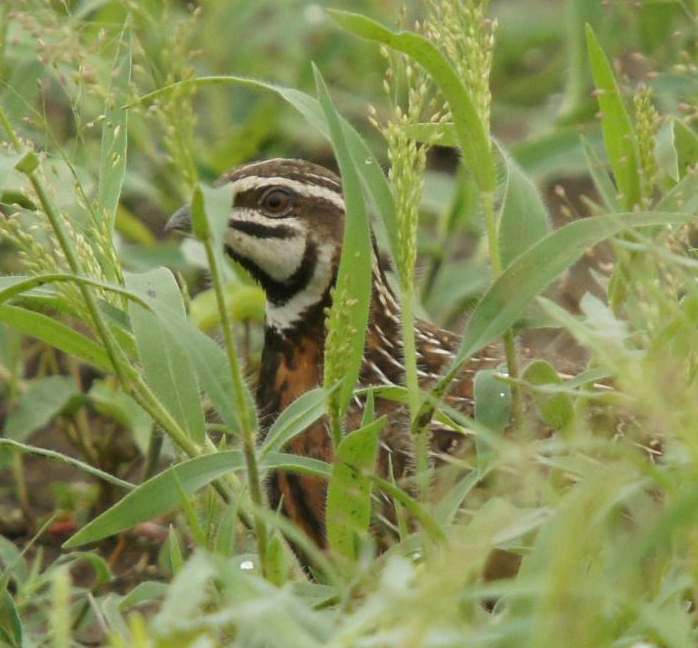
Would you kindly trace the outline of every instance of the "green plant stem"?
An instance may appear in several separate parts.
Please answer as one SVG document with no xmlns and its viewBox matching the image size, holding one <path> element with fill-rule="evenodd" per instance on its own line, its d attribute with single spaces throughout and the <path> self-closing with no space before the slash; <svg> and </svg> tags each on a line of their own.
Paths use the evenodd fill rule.
<svg viewBox="0 0 698 648">
<path fill-rule="evenodd" d="M 481 196 L 483 204 L 493 278 L 495 281 L 502 273 L 502 267 L 499 246 L 498 231 L 494 206 L 494 194 L 490 191 L 482 191 Z M 510 328 L 503 336 L 505 354 L 508 374 L 513 379 L 518 379 L 518 365 L 515 341 L 513 332 Z M 523 402 L 520 389 L 515 383 L 512 387 L 512 407 L 514 422 L 517 429 L 522 426 L 524 418 Z"/>
<path fill-rule="evenodd" d="M 240 418 L 243 435 L 243 450 L 245 458 L 251 499 L 257 511 L 265 506 L 256 454 L 256 442 L 249 405 L 247 401 L 245 387 L 232 330 L 230 318 L 225 301 L 222 278 L 217 258 L 213 246 L 213 239 L 209 231 L 203 242 L 205 248 L 223 331 L 228 359 L 235 392 L 236 403 Z M 261 516 L 255 513 L 254 518 L 255 533 L 262 575 L 268 575 L 266 556 L 267 535 L 265 522 Z"/>
<path fill-rule="evenodd" d="M 408 402 L 410 414 L 410 420 L 414 422 L 420 410 L 420 391 L 417 370 L 416 348 L 414 326 L 414 292 L 413 281 L 404 281 L 401 298 L 401 320 L 403 340 L 403 363 L 405 371 L 405 385 L 407 389 Z M 429 436 L 426 426 L 414 426 L 410 426 L 415 432 L 413 440 L 415 445 L 415 474 L 421 501 L 427 501 L 429 497 Z"/>
<path fill-rule="evenodd" d="M 330 426 L 330 430 L 335 453 L 343 438 L 342 419 L 336 401 L 338 398 L 338 394 L 333 394 L 330 398 L 329 414 Z"/>
<path fill-rule="evenodd" d="M 119 382 L 124 390 L 130 393 L 137 402 L 190 458 L 202 454 L 202 450 L 190 439 L 182 428 L 155 396 L 138 372 L 124 359 L 120 348 L 105 320 L 88 285 L 82 282 L 78 285 L 95 327 L 104 346 Z M 82 275 L 82 270 L 76 253 L 67 235 L 60 215 L 53 206 L 43 185 L 33 169 L 28 168 L 23 171 L 31 183 L 54 232 L 71 270 L 76 276 Z M 0 105 L 0 121 L 14 147 L 19 153 L 23 147 L 4 111 Z M 220 481 L 215 481 L 214 486 L 226 503 L 230 500 L 230 495 Z"/>
</svg>

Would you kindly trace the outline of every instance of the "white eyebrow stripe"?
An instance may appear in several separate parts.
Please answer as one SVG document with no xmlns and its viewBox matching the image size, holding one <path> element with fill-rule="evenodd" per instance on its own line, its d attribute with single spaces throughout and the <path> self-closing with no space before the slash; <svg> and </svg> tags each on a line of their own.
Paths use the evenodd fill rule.
<svg viewBox="0 0 698 648">
<path fill-rule="evenodd" d="M 329 188 L 317 185 L 305 183 L 287 178 L 281 177 L 248 176 L 236 180 L 232 183 L 234 192 L 236 193 L 264 186 L 282 186 L 287 187 L 302 196 L 319 198 L 327 200 L 343 211 L 345 207 L 343 199 L 339 192 Z"/>
<path fill-rule="evenodd" d="M 236 221 L 245 222 L 253 222 L 262 224 L 271 227 L 276 227 L 282 225 L 287 229 L 292 230 L 296 236 L 302 236 L 305 232 L 305 228 L 299 227 L 289 219 L 269 217 L 265 215 L 261 212 L 255 209 L 247 208 L 234 207 L 232 211 L 230 219 L 231 223 Z"/>
<path fill-rule="evenodd" d="M 339 189 L 341 189 L 341 184 L 337 181 L 329 177 L 305 171 L 306 176 L 330 183 L 334 185 Z"/>
</svg>

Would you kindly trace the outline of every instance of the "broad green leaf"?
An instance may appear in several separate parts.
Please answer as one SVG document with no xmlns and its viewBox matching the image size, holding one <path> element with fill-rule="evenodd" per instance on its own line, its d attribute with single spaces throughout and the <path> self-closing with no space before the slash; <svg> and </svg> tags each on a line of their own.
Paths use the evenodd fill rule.
<svg viewBox="0 0 698 648">
<path fill-rule="evenodd" d="M 629 210 L 638 203 L 641 197 L 637 144 L 630 118 L 626 109 L 611 66 L 590 25 L 586 25 L 587 44 L 591 70 L 597 91 L 598 102 L 602 116 L 601 122 L 605 145 L 625 210 Z"/>
<path fill-rule="evenodd" d="M 694 131 L 681 120 L 675 119 L 673 121 L 674 144 L 678 160 L 678 167 L 680 178 L 684 177 L 688 168 L 695 167 L 698 162 L 698 137 Z"/>
<path fill-rule="evenodd" d="M 23 334 L 31 336 L 46 342 L 64 352 L 105 371 L 109 371 L 111 367 L 108 357 L 102 346 L 78 332 L 55 320 L 45 315 L 22 308 L 5 305 L 0 305 L 0 320 Z"/>
<path fill-rule="evenodd" d="M 51 419 L 59 414 L 79 392 L 73 379 L 63 376 L 49 376 L 44 378 L 40 378 L 32 382 L 28 389 L 21 394 L 17 409 L 9 413 L 2 434 L 9 439 L 21 442 L 27 439 L 33 432 L 47 424 Z"/>
<path fill-rule="evenodd" d="M 72 548 L 119 533 L 140 523 L 169 513 L 180 505 L 182 492 L 189 495 L 228 473 L 244 469 L 246 464 L 243 454 L 240 450 L 229 450 L 190 459 L 170 467 L 134 489 L 112 507 L 90 522 L 64 543 L 64 548 Z M 269 453 L 260 464 L 261 470 L 282 470 L 298 472 L 324 479 L 328 478 L 331 469 L 325 462 L 305 457 L 282 453 Z"/>
<path fill-rule="evenodd" d="M 521 316 L 532 299 L 541 292 L 565 270 L 580 258 L 586 250 L 606 239 L 630 228 L 693 222 L 695 216 L 685 213 L 640 212 L 596 216 L 573 222 L 551 233 L 517 258 L 492 285 L 475 308 L 468 322 L 460 347 L 453 364 L 447 375 L 447 380 L 451 379 L 464 361 L 477 351 L 502 335 Z"/>
<path fill-rule="evenodd" d="M 143 308 L 158 314 L 160 324 L 170 332 L 171 337 L 178 339 L 185 350 L 203 387 L 208 394 L 227 426 L 232 430 L 237 429 L 237 419 L 233 404 L 232 382 L 227 359 L 220 346 L 181 316 L 181 300 L 175 300 L 171 303 L 155 299 L 145 291 L 125 289 L 120 286 L 64 273 L 52 273 L 38 276 L 20 276 L 0 277 L 0 303 L 22 294 L 39 286 L 55 282 L 65 282 L 81 283 L 117 293 Z M 121 316 L 121 310 L 116 313 Z"/>
<path fill-rule="evenodd" d="M 344 119 L 340 116 L 340 120 L 348 148 L 351 154 L 363 185 L 369 193 L 384 226 L 390 251 L 394 259 L 397 252 L 397 225 L 394 198 L 389 184 L 376 157 L 355 129 Z M 226 84 L 239 85 L 274 92 L 296 109 L 306 120 L 324 136 L 329 138 L 329 128 L 318 100 L 296 89 L 283 87 L 253 79 L 235 76 L 209 76 L 180 82 L 161 88 L 140 98 L 138 102 L 147 102 L 158 97 L 174 88 L 192 85 L 199 87 Z"/>
<path fill-rule="evenodd" d="M 372 249 L 370 224 L 361 191 L 359 176 L 353 159 L 347 145 L 339 116 L 331 102 L 325 83 L 318 70 L 314 68 L 318 96 L 327 122 L 334 151 L 341 172 L 345 207 L 344 237 L 335 290 L 335 297 L 331 310 L 346 309 L 348 302 L 352 304 L 347 315 L 348 324 L 346 334 L 349 346 L 346 370 L 340 389 L 340 412 L 345 413 L 361 369 L 371 300 L 372 278 Z M 333 385 L 325 385 L 325 390 L 330 389 Z M 329 314 L 331 320 L 335 315 Z"/>
<path fill-rule="evenodd" d="M 219 265 L 223 268 L 223 237 L 229 221 L 234 198 L 232 191 L 232 185 L 229 183 L 213 188 L 200 183 L 195 188 L 191 208 L 192 230 L 196 238 L 203 241 L 210 235 L 213 241 L 214 252 L 219 255 Z"/>
<path fill-rule="evenodd" d="M 371 475 L 374 471 L 378 453 L 379 435 L 387 419 L 383 416 L 372 423 L 349 434 L 342 440 L 337 449 L 328 490 L 326 514 L 327 536 L 331 548 L 339 554 L 351 559 L 356 558 L 355 537 L 361 538 L 367 533 L 371 517 L 371 502 L 372 482 Z"/>
<path fill-rule="evenodd" d="M 234 322 L 242 322 L 253 321 L 262 322 L 264 318 L 265 300 L 263 291 L 260 287 L 241 283 L 228 283 L 223 287 L 224 298 L 228 312 Z M 214 290 L 210 288 L 199 293 L 192 299 L 189 309 L 189 317 L 193 324 L 202 331 L 208 331 L 220 325 L 220 315 L 218 311 L 216 298 Z"/>
<path fill-rule="evenodd" d="M 182 340 L 177 337 L 158 315 L 133 303 L 130 307 L 131 323 L 146 381 L 158 398 L 188 434 L 192 440 L 203 445 L 205 435 L 204 420 L 197 380 Z M 169 270 L 160 268 L 141 275 L 129 274 L 125 277 L 127 286 L 145 294 L 152 303 L 162 302 L 176 320 L 186 322 L 185 314 L 178 286 Z"/>
<path fill-rule="evenodd" d="M 439 88 L 450 106 L 458 142 L 469 169 L 474 176 L 481 190 L 492 192 L 496 187 L 496 176 L 488 136 L 478 115 L 472 100 L 459 77 L 441 51 L 432 43 L 424 37 L 416 33 L 404 31 L 394 32 L 375 21 L 359 14 L 336 10 L 327 10 L 331 17 L 343 28 L 356 36 L 383 43 L 414 58 L 427 71 Z"/>
<path fill-rule="evenodd" d="M 502 150 L 507 174 L 503 199 L 499 219 L 498 235 L 502 267 L 506 268 L 514 259 L 544 237 L 551 230 L 547 210 L 539 193 L 534 183 L 523 171 L 508 153 Z"/>
<path fill-rule="evenodd" d="M 532 398 L 540 415 L 546 424 L 555 429 L 563 429 L 574 416 L 574 408 L 571 397 L 567 394 L 562 393 L 556 394 L 545 394 L 534 392 Z M 527 366 L 521 375 L 522 379 L 535 386 L 542 385 L 562 385 L 563 382 L 552 365 L 545 360 L 536 360 Z"/>
<path fill-rule="evenodd" d="M 104 210 L 104 217 L 107 222 L 106 232 L 113 232 L 117 208 L 126 170 L 128 112 L 123 106 L 131 76 L 131 35 L 127 32 L 113 64 L 116 75 L 112 80 L 105 108 L 105 118 L 103 122 L 100 157 L 98 192 L 97 196 L 99 207 Z"/>
<path fill-rule="evenodd" d="M 502 433 L 506 428 L 509 421 L 511 405 L 511 390 L 508 384 L 497 378 L 499 372 L 492 369 L 485 369 L 477 372 L 474 382 L 474 389 L 475 407 L 474 412 L 475 420 L 496 433 Z"/>
<path fill-rule="evenodd" d="M 608 175 L 604 164 L 598 158 L 585 137 L 581 138 L 582 147 L 587 164 L 588 171 L 594 183 L 595 187 L 607 210 L 613 212 L 618 212 L 621 208 L 616 195 L 617 191 L 613 185 L 612 181 Z"/>
</svg>

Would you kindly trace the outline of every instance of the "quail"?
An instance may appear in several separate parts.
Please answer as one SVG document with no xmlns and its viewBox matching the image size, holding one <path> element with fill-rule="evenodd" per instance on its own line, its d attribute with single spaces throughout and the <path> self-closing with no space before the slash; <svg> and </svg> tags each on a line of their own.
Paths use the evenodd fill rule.
<svg viewBox="0 0 698 648">
<path fill-rule="evenodd" d="M 331 291 L 336 281 L 342 245 L 345 209 L 340 178 L 323 167 L 302 160 L 275 159 L 244 165 L 223 176 L 219 182 L 232 184 L 234 200 L 224 238 L 225 252 L 250 273 L 266 293 L 264 344 L 256 394 L 263 434 L 288 405 L 306 392 L 322 384 L 326 310 L 331 304 Z M 361 386 L 398 385 L 403 383 L 402 343 L 399 302 L 386 279 L 386 272 L 374 247 L 372 275 L 372 295 L 364 355 L 359 380 Z M 271 506 L 278 507 L 319 546 L 326 545 L 324 517 L 326 483 L 314 477 L 279 471 L 271 476 L 267 487 Z M 386 414 L 388 422 L 382 433 L 379 471 L 400 478 L 410 472 L 410 447 L 409 420 L 404 406 L 380 398 L 376 403 L 376 415 Z M 459 342 L 458 335 L 417 319 L 415 329 L 420 386 L 427 390 L 450 364 Z M 449 403 L 467 414 L 473 414 L 473 377 L 482 368 L 499 366 L 504 359 L 498 346 L 489 346 L 464 365 L 449 396 Z M 325 420 L 320 420 L 291 441 L 288 452 L 332 462 L 333 448 Z M 437 454 L 450 452 L 457 448 L 463 435 L 431 422 L 431 450 Z M 165 229 L 188 231 L 192 223 L 187 206 L 173 214 Z M 355 402 L 348 414 L 348 430 L 357 429 L 361 415 L 360 403 Z"/>
</svg>

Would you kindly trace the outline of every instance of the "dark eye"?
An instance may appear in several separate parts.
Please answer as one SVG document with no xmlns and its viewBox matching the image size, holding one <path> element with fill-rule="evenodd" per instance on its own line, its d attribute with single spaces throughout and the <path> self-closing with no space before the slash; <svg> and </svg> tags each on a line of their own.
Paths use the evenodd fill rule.
<svg viewBox="0 0 698 648">
<path fill-rule="evenodd" d="M 292 196 L 287 190 L 279 188 L 271 188 L 264 193 L 260 200 L 260 205 L 264 210 L 273 215 L 280 215 L 286 213 L 292 205 Z"/>
</svg>

